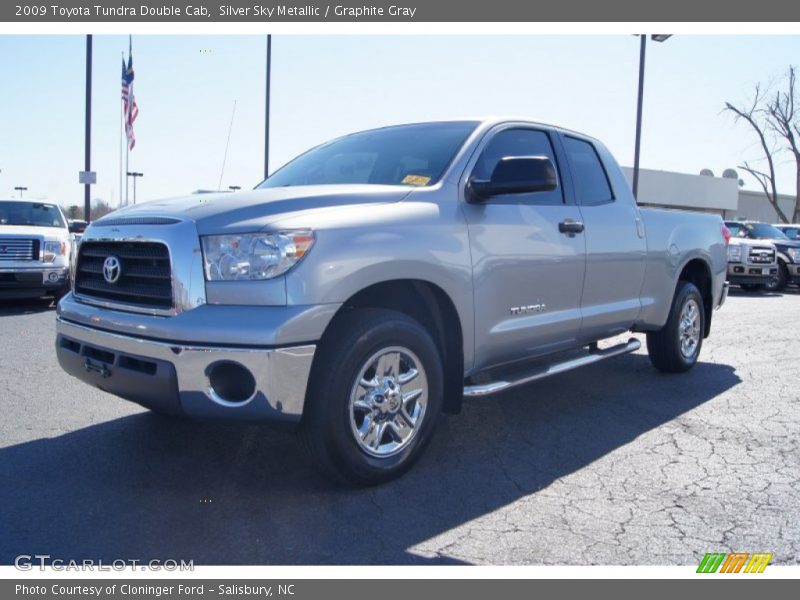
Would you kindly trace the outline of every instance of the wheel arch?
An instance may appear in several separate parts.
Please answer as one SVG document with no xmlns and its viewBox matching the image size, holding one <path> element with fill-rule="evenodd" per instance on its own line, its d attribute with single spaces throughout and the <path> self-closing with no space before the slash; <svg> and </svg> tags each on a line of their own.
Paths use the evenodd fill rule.
<svg viewBox="0 0 800 600">
<path fill-rule="evenodd" d="M 343 313 L 364 308 L 380 308 L 397 311 L 417 321 L 430 332 L 442 356 L 445 378 L 443 411 L 452 415 L 460 412 L 463 398 L 464 364 L 464 334 L 456 305 L 447 293 L 435 283 L 421 279 L 393 279 L 375 283 L 364 288 L 353 294 L 344 302 L 326 328 L 319 345 L 324 345 L 333 324 Z"/>
<path fill-rule="evenodd" d="M 693 283 L 699 290 L 703 301 L 705 317 L 704 332 L 704 338 L 708 337 L 710 332 L 714 301 L 713 296 L 713 279 L 710 265 L 702 258 L 695 257 L 686 262 L 680 271 L 673 295 L 677 292 L 678 285 L 683 281 L 687 281 Z"/>
</svg>

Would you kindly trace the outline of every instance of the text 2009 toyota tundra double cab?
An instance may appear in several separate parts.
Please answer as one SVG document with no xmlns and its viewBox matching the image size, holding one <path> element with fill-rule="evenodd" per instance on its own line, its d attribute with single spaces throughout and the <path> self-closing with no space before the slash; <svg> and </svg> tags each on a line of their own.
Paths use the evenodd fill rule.
<svg viewBox="0 0 800 600">
<path fill-rule="evenodd" d="M 434 431 L 439 412 L 458 413 L 464 397 L 482 396 L 639 348 L 636 338 L 601 350 L 596 342 L 629 331 L 646 332 L 650 360 L 660 371 L 679 372 L 692 368 L 710 328 L 712 310 L 726 300 L 726 230 L 718 216 L 639 208 L 617 163 L 600 142 L 573 132 L 521 120 L 435 122 L 389 127 L 350 135 L 316 147 L 284 166 L 251 192 L 198 196 L 146 203 L 112 213 L 86 229 L 77 258 L 73 290 L 58 306 L 56 348 L 64 370 L 97 387 L 157 411 L 194 416 L 293 423 L 315 463 L 331 474 L 358 484 L 374 484 L 398 476 L 419 457 Z"/>
</svg>

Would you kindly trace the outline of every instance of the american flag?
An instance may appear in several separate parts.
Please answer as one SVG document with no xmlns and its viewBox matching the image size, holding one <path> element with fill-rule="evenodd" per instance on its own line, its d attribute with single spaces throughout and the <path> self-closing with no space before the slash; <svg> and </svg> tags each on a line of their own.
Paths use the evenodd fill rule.
<svg viewBox="0 0 800 600">
<path fill-rule="evenodd" d="M 131 151 L 135 145 L 135 136 L 133 128 L 133 124 L 138 115 L 138 107 L 135 100 L 133 89 L 134 73 L 132 59 L 132 52 L 129 48 L 129 55 L 127 67 L 123 57 L 122 62 L 122 86 L 121 90 L 123 105 L 123 114 L 125 125 L 125 130 L 128 142 L 128 147 Z"/>
</svg>

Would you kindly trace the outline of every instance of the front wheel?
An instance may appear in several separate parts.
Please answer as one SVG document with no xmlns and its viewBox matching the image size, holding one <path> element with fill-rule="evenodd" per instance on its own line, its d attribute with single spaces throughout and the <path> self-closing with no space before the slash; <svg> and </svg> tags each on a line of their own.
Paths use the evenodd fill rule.
<svg viewBox="0 0 800 600">
<path fill-rule="evenodd" d="M 654 367 L 663 372 L 684 372 L 692 368 L 697 361 L 702 344 L 705 327 L 705 314 L 703 300 L 698 288 L 690 282 L 681 281 L 675 294 L 667 323 L 661 330 L 647 333 L 647 347 L 650 360 Z"/>
<path fill-rule="evenodd" d="M 373 485 L 388 481 L 401 475 L 418 459 L 432 435 L 443 401 L 443 369 L 441 355 L 429 333 L 416 321 L 398 312 L 379 309 L 352 310 L 337 317 L 317 351 L 319 356 L 312 369 L 305 411 L 298 433 L 300 441 L 315 466 L 336 479 L 360 485 Z"/>
<path fill-rule="evenodd" d="M 780 292 L 785 288 L 788 282 L 788 271 L 784 262 L 779 261 L 777 272 L 777 275 L 772 279 L 769 282 L 765 287 L 769 292 Z"/>
<path fill-rule="evenodd" d="M 752 292 L 756 292 L 764 290 L 766 286 L 763 284 L 740 284 L 740 288 L 745 291 Z"/>
</svg>

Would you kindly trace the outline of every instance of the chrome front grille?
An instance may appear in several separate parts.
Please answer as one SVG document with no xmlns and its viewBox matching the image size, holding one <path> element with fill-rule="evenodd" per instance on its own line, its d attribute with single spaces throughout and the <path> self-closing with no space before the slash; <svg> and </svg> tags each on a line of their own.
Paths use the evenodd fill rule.
<svg viewBox="0 0 800 600">
<path fill-rule="evenodd" d="M 775 251 L 773 248 L 763 247 L 750 247 L 748 254 L 748 262 L 751 264 L 771 264 L 775 262 Z"/>
<path fill-rule="evenodd" d="M 158 242 L 118 241 L 93 241 L 85 240 L 80 244 L 75 277 L 75 293 L 80 297 L 118 304 L 158 309 L 169 309 L 173 307 L 171 261 L 167 245 Z M 112 268 L 115 263 L 118 267 L 118 273 Z"/>
<path fill-rule="evenodd" d="M 8 238 L 0 238 L 0 262 L 23 261 L 33 261 L 39 259 L 39 241 L 34 239 Z"/>
</svg>

